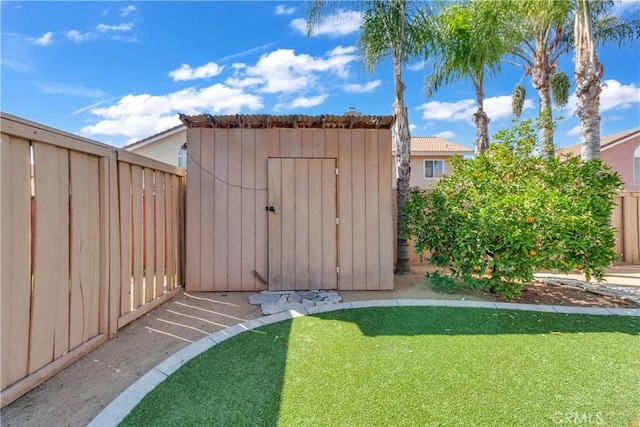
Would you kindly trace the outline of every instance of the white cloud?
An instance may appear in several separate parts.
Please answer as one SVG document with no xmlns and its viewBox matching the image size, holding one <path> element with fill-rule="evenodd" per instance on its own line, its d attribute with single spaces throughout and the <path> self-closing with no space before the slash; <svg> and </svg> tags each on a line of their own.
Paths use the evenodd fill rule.
<svg viewBox="0 0 640 427">
<path fill-rule="evenodd" d="M 448 131 L 443 131 L 436 134 L 434 136 L 441 138 L 446 139 L 454 138 L 456 135 L 456 133 L 452 131 L 450 131 L 446 130 Z"/>
<path fill-rule="evenodd" d="M 125 17 L 127 16 L 136 10 L 136 9 L 135 5 L 130 5 L 120 9 L 120 15 L 121 17 Z"/>
<path fill-rule="evenodd" d="M 410 131 L 412 132 L 416 130 L 418 128 L 417 125 L 411 123 L 409 126 Z"/>
<path fill-rule="evenodd" d="M 199 79 L 214 77 L 220 74 L 224 70 L 225 66 L 220 66 L 214 62 L 210 62 L 194 69 L 188 64 L 182 64 L 180 68 L 169 72 L 168 75 L 173 78 L 174 81 L 181 81 Z"/>
<path fill-rule="evenodd" d="M 421 61 L 407 66 L 407 69 L 411 71 L 418 71 L 422 70 L 426 67 L 427 63 L 427 61 Z"/>
<path fill-rule="evenodd" d="M 267 93 L 289 93 L 309 88 L 318 80 L 318 75 L 322 73 L 332 73 L 343 79 L 349 76 L 348 64 L 357 60 L 357 55 L 350 54 L 352 48 L 339 47 L 329 52 L 326 58 L 316 57 L 306 54 L 296 55 L 293 49 L 279 49 L 262 56 L 254 66 L 248 66 L 245 72 L 247 77 L 251 79 L 253 85 L 257 79 L 261 79 L 262 84 L 260 91 Z M 242 85 L 241 81 L 237 81 L 235 85 Z"/>
<path fill-rule="evenodd" d="M 67 37 L 71 40 L 77 43 L 80 43 L 91 38 L 92 34 L 90 33 L 81 33 L 80 31 L 76 30 L 71 30 L 66 33 Z"/>
<path fill-rule="evenodd" d="M 316 95 L 318 96 L 308 97 L 299 97 L 288 103 L 281 103 L 275 106 L 274 110 L 279 111 L 285 109 L 308 108 L 320 105 L 327 99 L 328 95 L 326 94 Z"/>
<path fill-rule="evenodd" d="M 98 117 L 99 121 L 95 124 L 83 127 L 80 132 L 85 135 L 96 135 L 125 136 L 131 138 L 141 138 L 178 124 L 177 118 L 178 113 L 193 114 L 208 112 L 215 114 L 235 114 L 244 109 L 255 110 L 263 108 L 261 97 L 245 93 L 241 90 L 220 84 L 215 84 L 201 89 L 189 88 L 164 95 L 152 95 L 148 94 L 134 95 L 128 95 L 122 98 L 115 104 L 108 107 L 91 109 L 91 113 Z"/>
<path fill-rule="evenodd" d="M 29 38 L 28 40 L 33 43 L 42 46 L 49 46 L 53 41 L 53 32 L 47 32 L 40 37 L 35 39 L 33 38 Z"/>
<path fill-rule="evenodd" d="M 566 135 L 571 137 L 575 136 L 580 135 L 580 125 L 576 125 L 568 131 L 567 130 Z"/>
<path fill-rule="evenodd" d="M 602 91 L 600 95 L 600 112 L 602 113 L 610 110 L 631 108 L 635 104 L 640 103 L 640 88 L 633 83 L 624 85 L 614 79 L 603 81 Z M 577 108 L 577 98 L 574 91 L 571 95 L 565 109 L 568 113 L 573 114 Z"/>
<path fill-rule="evenodd" d="M 337 13 L 325 17 L 321 21 L 314 25 L 311 36 L 322 36 L 337 37 L 347 35 L 359 31 L 362 21 L 362 16 L 361 12 L 353 11 L 346 11 L 342 10 Z M 299 18 L 291 21 L 290 25 L 301 34 L 307 35 L 307 19 Z"/>
<path fill-rule="evenodd" d="M 486 98 L 484 101 L 484 108 L 487 115 L 493 122 L 501 119 L 513 117 L 512 98 L 510 94 L 505 96 L 501 96 Z M 526 99 L 523 106 L 523 111 L 534 108 L 533 100 L 529 99 Z"/>
<path fill-rule="evenodd" d="M 377 88 L 381 84 L 381 80 L 376 80 L 363 84 L 346 84 L 342 87 L 345 92 L 352 93 L 366 93 L 371 92 Z"/>
<path fill-rule="evenodd" d="M 430 101 L 416 108 L 423 110 L 423 119 L 430 120 L 451 121 L 471 121 L 477 109 L 477 105 L 475 99 L 466 99 L 455 102 L 448 102 Z M 489 118 L 494 121 L 512 116 L 511 95 L 505 96 L 492 97 L 484 99 L 484 109 Z M 533 100 L 525 100 L 523 110 L 533 108 Z"/>
<path fill-rule="evenodd" d="M 277 5 L 275 9 L 276 16 L 277 15 L 290 15 L 294 13 L 297 9 L 294 7 L 287 7 L 284 5 Z"/>
<path fill-rule="evenodd" d="M 453 121 L 469 120 L 472 118 L 466 113 L 471 110 L 472 110 L 475 105 L 475 101 L 471 99 L 468 99 L 455 102 L 448 102 L 430 101 L 416 108 L 423 110 L 423 119 L 430 120 Z"/>
<path fill-rule="evenodd" d="M 99 24 L 96 26 L 96 30 L 100 31 L 98 32 L 119 31 L 126 32 L 131 30 L 133 28 L 133 24 L 131 23 L 122 23 L 118 25 L 113 25 Z"/>
</svg>

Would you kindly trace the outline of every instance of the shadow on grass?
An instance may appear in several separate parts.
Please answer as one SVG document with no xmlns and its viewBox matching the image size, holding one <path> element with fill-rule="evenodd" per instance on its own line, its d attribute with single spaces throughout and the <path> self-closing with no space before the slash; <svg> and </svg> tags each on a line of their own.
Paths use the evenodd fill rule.
<svg viewBox="0 0 640 427">
<path fill-rule="evenodd" d="M 329 312 L 316 316 L 323 319 L 344 321 L 356 324 L 365 336 L 397 335 L 402 336 L 425 335 L 476 335 L 578 333 L 615 332 L 640 336 L 640 321 L 639 317 L 623 316 L 602 316 L 523 311 L 517 310 L 503 310 L 476 308 L 442 307 L 385 307 L 383 308 L 367 308 Z M 366 316 L 357 310 L 367 310 Z"/>
</svg>

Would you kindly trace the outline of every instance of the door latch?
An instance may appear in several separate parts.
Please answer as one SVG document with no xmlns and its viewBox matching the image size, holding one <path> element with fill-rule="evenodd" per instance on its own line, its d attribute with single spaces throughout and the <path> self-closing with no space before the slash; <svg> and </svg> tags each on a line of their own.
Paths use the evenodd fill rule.
<svg viewBox="0 0 640 427">
<path fill-rule="evenodd" d="M 266 206 L 266 211 L 270 212 L 275 213 L 275 208 L 272 206 Z"/>
</svg>

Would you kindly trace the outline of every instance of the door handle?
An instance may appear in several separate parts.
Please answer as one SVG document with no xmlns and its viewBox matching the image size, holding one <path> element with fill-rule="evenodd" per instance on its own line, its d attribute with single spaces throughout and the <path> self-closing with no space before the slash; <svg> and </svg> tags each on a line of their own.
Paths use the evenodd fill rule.
<svg viewBox="0 0 640 427">
<path fill-rule="evenodd" d="M 270 212 L 275 213 L 275 208 L 272 206 L 266 206 L 266 211 Z"/>
</svg>

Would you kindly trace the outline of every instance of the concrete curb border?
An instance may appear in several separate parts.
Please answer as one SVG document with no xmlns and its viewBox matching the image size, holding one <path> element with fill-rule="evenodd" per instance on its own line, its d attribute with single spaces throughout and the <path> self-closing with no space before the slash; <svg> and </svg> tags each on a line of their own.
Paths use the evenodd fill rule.
<svg viewBox="0 0 640 427">
<path fill-rule="evenodd" d="M 243 322 L 214 333 L 176 352 L 136 381 L 121 393 L 108 405 L 89 423 L 87 427 L 117 426 L 146 395 L 189 360 L 227 339 L 244 332 L 266 325 L 304 316 L 346 309 L 375 307 L 410 306 L 435 306 L 500 309 L 505 310 L 518 310 L 572 314 L 640 316 L 640 309 L 625 309 L 523 304 L 475 301 L 449 300 L 390 299 L 388 300 L 374 300 L 349 302 L 311 307 L 305 310 L 297 311 L 287 311 Z"/>
</svg>

